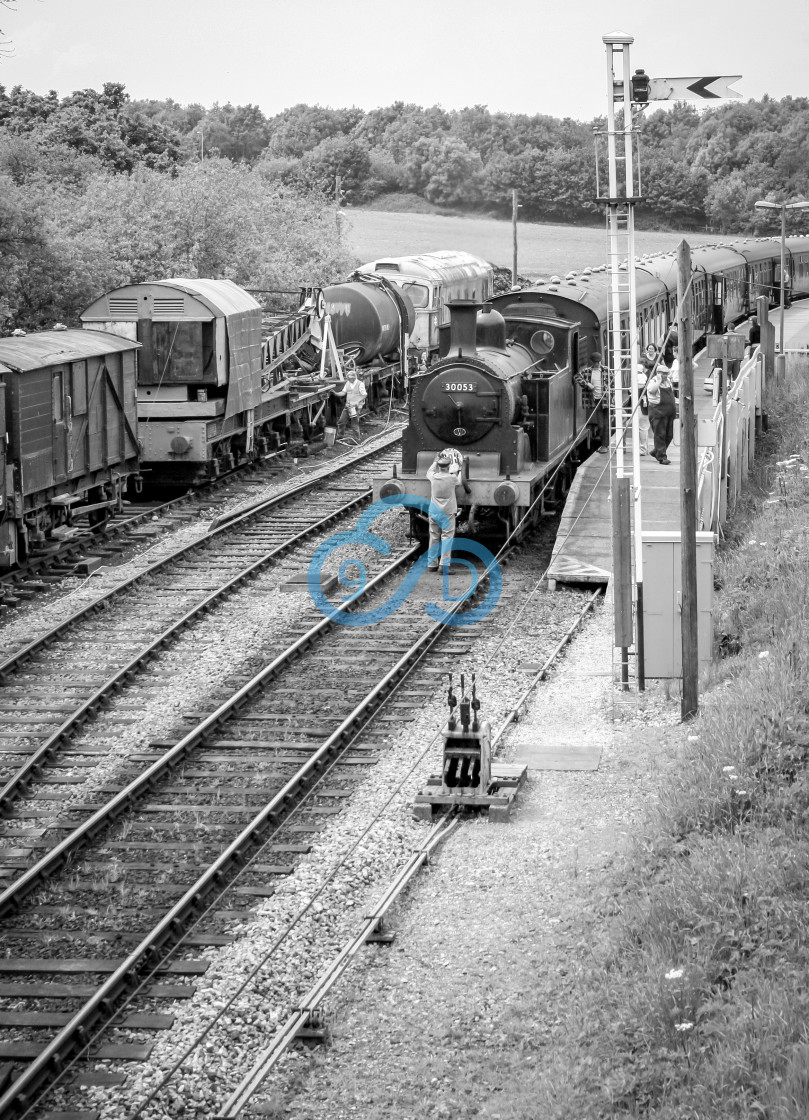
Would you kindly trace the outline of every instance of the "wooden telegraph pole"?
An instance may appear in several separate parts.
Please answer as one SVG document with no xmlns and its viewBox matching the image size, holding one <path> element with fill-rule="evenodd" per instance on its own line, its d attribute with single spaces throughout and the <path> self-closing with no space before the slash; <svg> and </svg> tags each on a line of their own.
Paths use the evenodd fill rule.
<svg viewBox="0 0 809 1120">
<path fill-rule="evenodd" d="M 696 498 L 696 456 L 692 348 L 693 338 L 690 246 L 683 240 L 678 249 L 678 342 L 680 377 L 681 528 L 681 560 L 682 602 L 681 627 L 683 684 L 682 689 L 681 718 L 686 721 L 698 712 L 698 628 L 696 535 L 697 521 Z"/>
<path fill-rule="evenodd" d="M 512 287 L 516 287 L 518 282 L 517 278 L 518 270 L 518 237 L 517 232 L 518 206 L 518 193 L 515 188 L 512 192 L 512 223 L 513 245 L 512 278 Z"/>
</svg>

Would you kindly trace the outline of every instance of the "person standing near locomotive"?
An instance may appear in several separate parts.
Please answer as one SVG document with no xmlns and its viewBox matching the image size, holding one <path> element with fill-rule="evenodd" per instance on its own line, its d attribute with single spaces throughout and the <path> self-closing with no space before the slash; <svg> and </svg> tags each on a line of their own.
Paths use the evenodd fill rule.
<svg viewBox="0 0 809 1120">
<path fill-rule="evenodd" d="M 342 389 L 333 389 L 334 394 L 339 397 L 345 397 L 345 403 L 337 422 L 337 437 L 341 439 L 345 436 L 346 425 L 349 420 L 357 442 L 360 440 L 360 428 L 359 413 L 367 397 L 367 391 L 363 382 L 357 375 L 355 370 L 349 369 L 346 374 L 346 381 Z"/>
<path fill-rule="evenodd" d="M 590 355 L 590 365 L 578 373 L 577 382 L 584 390 L 584 401 L 589 423 L 597 429 L 600 445 L 597 450 L 604 455 L 609 451 L 610 432 L 609 409 L 612 384 L 610 371 L 602 365 L 602 354 L 594 350 Z"/>
<path fill-rule="evenodd" d="M 442 528 L 435 520 L 429 518 L 429 541 L 430 547 L 443 541 L 451 542 L 455 534 L 456 520 L 458 509 L 456 489 L 461 483 L 468 494 L 472 490 L 461 474 L 462 460 L 459 454 L 444 449 L 438 453 L 426 476 L 431 483 L 431 501 L 447 516 L 449 523 L 446 528 Z M 442 565 L 450 566 L 450 556 L 448 551 L 441 559 L 437 558 L 429 563 L 428 570 L 435 571 Z"/>
<path fill-rule="evenodd" d="M 649 421 L 654 437 L 654 446 L 651 455 L 664 465 L 670 464 L 667 454 L 667 450 L 673 438 L 674 421 L 676 413 L 676 405 L 674 389 L 669 370 L 665 365 L 659 364 L 653 376 L 649 378 L 646 388 Z"/>
</svg>

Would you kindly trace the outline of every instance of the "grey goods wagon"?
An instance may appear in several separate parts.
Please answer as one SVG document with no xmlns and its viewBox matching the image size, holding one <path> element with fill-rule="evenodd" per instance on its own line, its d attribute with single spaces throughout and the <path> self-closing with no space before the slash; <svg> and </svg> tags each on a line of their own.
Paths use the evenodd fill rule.
<svg viewBox="0 0 809 1120">
<path fill-rule="evenodd" d="M 51 330 L 18 337 L 0 338 L 0 433 L 3 437 L 0 477 L 0 568 L 10 568 L 53 536 L 64 535 L 76 521 L 85 518 L 91 526 L 105 521 L 113 509 L 120 508 L 129 477 L 138 475 L 136 342 L 101 331 Z"/>
</svg>

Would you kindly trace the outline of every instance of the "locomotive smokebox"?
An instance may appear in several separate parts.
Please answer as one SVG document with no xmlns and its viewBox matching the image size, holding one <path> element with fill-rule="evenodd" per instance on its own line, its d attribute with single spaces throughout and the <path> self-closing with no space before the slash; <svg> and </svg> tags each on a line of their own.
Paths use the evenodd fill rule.
<svg viewBox="0 0 809 1120">
<path fill-rule="evenodd" d="M 477 325 L 477 314 L 481 307 L 480 302 L 473 300 L 455 300 L 447 303 L 450 314 L 450 339 L 448 355 L 453 358 L 468 357 L 475 357 L 477 353 L 476 329 Z"/>
</svg>

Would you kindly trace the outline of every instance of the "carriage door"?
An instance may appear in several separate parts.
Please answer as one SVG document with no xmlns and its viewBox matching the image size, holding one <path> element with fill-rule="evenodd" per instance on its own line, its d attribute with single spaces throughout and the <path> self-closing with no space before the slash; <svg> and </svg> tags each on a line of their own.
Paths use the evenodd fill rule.
<svg viewBox="0 0 809 1120">
<path fill-rule="evenodd" d="M 66 423 L 68 447 L 68 470 L 71 475 L 82 473 L 87 469 L 88 421 L 87 380 L 87 362 L 83 360 L 72 363 L 70 371 L 70 382 L 65 403 L 66 407 Z"/>
<path fill-rule="evenodd" d="M 724 316 L 723 312 L 724 304 L 724 278 L 717 274 L 713 279 L 713 315 L 712 330 L 714 334 L 724 334 Z"/>
<path fill-rule="evenodd" d="M 55 366 L 51 368 L 52 388 L 52 442 L 53 464 L 53 482 L 63 482 L 68 476 L 68 435 L 66 409 L 66 399 L 68 372 L 67 368 L 63 366 Z"/>
</svg>

